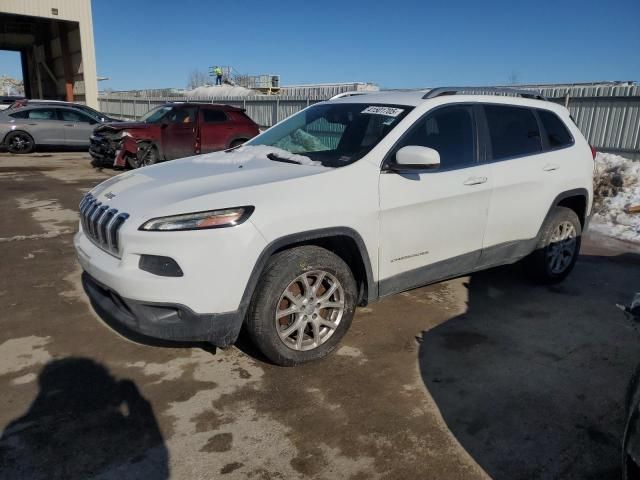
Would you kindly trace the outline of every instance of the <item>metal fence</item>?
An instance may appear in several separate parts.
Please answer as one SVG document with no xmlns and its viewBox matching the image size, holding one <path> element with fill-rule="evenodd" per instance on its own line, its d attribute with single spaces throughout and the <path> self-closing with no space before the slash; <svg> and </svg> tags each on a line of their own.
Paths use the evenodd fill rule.
<svg viewBox="0 0 640 480">
<path fill-rule="evenodd" d="M 640 160 L 640 86 L 628 85 L 627 86 L 547 87 L 539 88 L 551 101 L 567 106 L 578 126 L 591 145 L 602 151 L 620 154 L 636 160 Z M 99 98 L 100 110 L 113 116 L 130 119 L 137 119 L 156 106 L 172 101 L 222 103 L 243 108 L 250 117 L 263 128 L 269 127 L 308 106 L 323 100 L 314 98 L 295 96 L 273 96 L 202 98 L 166 97 L 162 98 L 123 97 L 111 98 L 105 95 Z"/>
</svg>

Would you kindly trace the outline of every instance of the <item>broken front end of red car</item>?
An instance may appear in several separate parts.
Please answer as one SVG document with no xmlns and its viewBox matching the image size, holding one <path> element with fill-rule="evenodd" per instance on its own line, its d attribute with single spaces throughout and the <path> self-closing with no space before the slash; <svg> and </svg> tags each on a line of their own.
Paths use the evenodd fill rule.
<svg viewBox="0 0 640 480">
<path fill-rule="evenodd" d="M 120 167 L 131 166 L 135 161 L 138 149 L 137 144 L 139 139 L 135 138 L 131 133 L 126 130 L 111 128 L 108 125 L 95 130 L 90 139 L 90 143 L 89 152 L 95 165 Z"/>
</svg>

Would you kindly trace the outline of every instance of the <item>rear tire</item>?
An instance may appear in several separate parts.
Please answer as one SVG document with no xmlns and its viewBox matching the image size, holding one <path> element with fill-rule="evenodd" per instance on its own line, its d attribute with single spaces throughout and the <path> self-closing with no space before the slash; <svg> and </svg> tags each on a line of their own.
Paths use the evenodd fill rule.
<svg viewBox="0 0 640 480">
<path fill-rule="evenodd" d="M 582 233 L 580 220 L 574 211 L 565 207 L 554 207 L 545 221 L 536 249 L 525 261 L 525 266 L 528 273 L 535 281 L 547 284 L 559 283 L 567 277 L 574 267 L 579 255 Z"/>
<path fill-rule="evenodd" d="M 24 154 L 31 153 L 35 148 L 35 143 L 32 136 L 25 132 L 19 131 L 15 131 L 8 134 L 5 140 L 5 144 L 9 152 L 15 154 Z"/>
<path fill-rule="evenodd" d="M 293 366 L 325 357 L 334 350 L 349 328 L 355 311 L 357 295 L 356 283 L 350 270 L 343 260 L 328 250 L 315 246 L 302 246 L 278 253 L 270 259 L 260 279 L 249 308 L 246 322 L 247 330 L 254 343 L 271 362 L 284 366 Z"/>
</svg>

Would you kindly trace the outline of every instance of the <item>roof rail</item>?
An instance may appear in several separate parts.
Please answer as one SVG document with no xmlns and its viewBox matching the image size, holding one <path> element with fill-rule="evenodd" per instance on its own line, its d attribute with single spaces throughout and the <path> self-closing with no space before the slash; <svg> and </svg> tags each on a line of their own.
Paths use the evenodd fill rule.
<svg viewBox="0 0 640 480">
<path fill-rule="evenodd" d="M 429 99 L 445 95 L 465 94 L 488 95 L 512 95 L 524 98 L 534 99 L 547 101 L 546 97 L 540 93 L 532 90 L 527 90 L 504 87 L 441 87 L 437 88 L 434 88 L 427 92 L 422 98 L 425 99 Z"/>
<path fill-rule="evenodd" d="M 335 95 L 330 98 L 329 100 L 337 100 L 337 99 L 346 97 L 353 96 L 365 95 L 371 93 L 375 93 L 375 91 L 346 91 L 348 92 L 343 92 Z"/>
</svg>

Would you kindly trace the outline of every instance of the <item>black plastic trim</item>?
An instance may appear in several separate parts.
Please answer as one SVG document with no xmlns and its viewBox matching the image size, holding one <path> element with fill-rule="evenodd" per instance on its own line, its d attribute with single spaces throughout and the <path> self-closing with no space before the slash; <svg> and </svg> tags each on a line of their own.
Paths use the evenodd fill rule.
<svg viewBox="0 0 640 480">
<path fill-rule="evenodd" d="M 94 308 L 107 323 L 114 324 L 113 327 L 121 326 L 129 330 L 146 336 L 165 340 L 180 341 L 201 341 L 211 343 L 218 347 L 225 347 L 234 343 L 238 336 L 242 325 L 243 317 L 239 311 L 210 314 L 197 314 L 184 305 L 168 303 L 144 302 L 124 298 L 114 291 L 84 272 L 82 276 L 83 286 Z"/>
<path fill-rule="evenodd" d="M 269 259 L 274 253 L 287 247 L 314 240 L 340 236 L 346 236 L 353 239 L 359 251 L 365 270 L 367 298 L 365 300 L 369 303 L 375 301 L 378 297 L 378 284 L 374 281 L 373 276 L 370 259 L 365 243 L 359 233 L 353 229 L 348 227 L 331 227 L 292 234 L 281 237 L 269 243 L 263 250 L 259 256 L 254 266 L 243 294 L 239 310 L 242 314 L 243 318 L 248 308 L 261 275 Z"/>
</svg>

